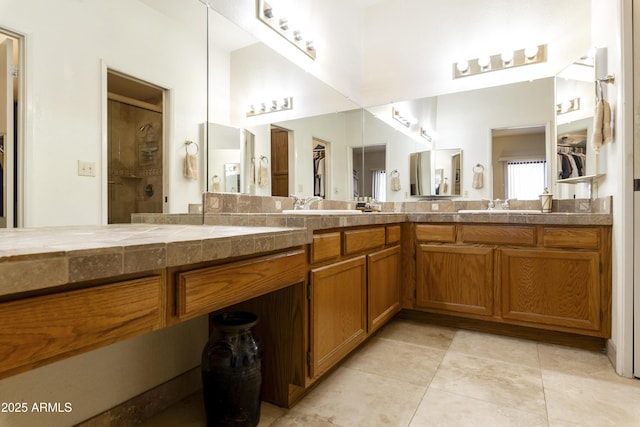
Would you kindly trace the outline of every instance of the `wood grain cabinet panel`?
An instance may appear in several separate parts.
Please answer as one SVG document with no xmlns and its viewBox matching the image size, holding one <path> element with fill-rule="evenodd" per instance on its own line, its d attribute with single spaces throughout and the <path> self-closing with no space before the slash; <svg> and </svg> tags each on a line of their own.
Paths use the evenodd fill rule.
<svg viewBox="0 0 640 427">
<path fill-rule="evenodd" d="M 427 224 L 418 224 L 416 227 L 416 238 L 418 241 L 433 242 L 454 243 L 456 239 L 456 230 L 455 225 Z"/>
<path fill-rule="evenodd" d="M 163 289 L 161 277 L 150 277 L 55 294 L 24 299 L 0 304 L 0 378 L 7 376 L 127 338 L 157 329 L 162 326 Z"/>
<path fill-rule="evenodd" d="M 460 226 L 460 241 L 466 243 L 474 243 L 498 245 L 508 245 L 531 246 L 535 245 L 536 241 L 536 230 L 534 226 L 520 226 L 508 225 L 504 226 L 496 225 L 465 224 Z"/>
<path fill-rule="evenodd" d="M 592 331 L 594 335 L 600 335 L 602 308 L 601 303 L 602 293 L 599 271 L 599 252 L 580 251 L 509 249 L 501 249 L 502 315 L 504 319 Z"/>
<path fill-rule="evenodd" d="M 344 231 L 344 249 L 343 254 L 348 255 L 360 253 L 364 251 L 384 246 L 386 241 L 386 234 L 385 227 L 377 227 L 371 228 Z"/>
<path fill-rule="evenodd" d="M 387 226 L 386 233 L 386 243 L 388 244 L 392 244 L 400 242 L 401 238 L 401 226 L 399 225 L 396 225 L 392 226 Z"/>
<path fill-rule="evenodd" d="M 311 270 L 310 297 L 310 352 L 311 358 L 310 375 L 313 379 L 326 371 L 347 355 L 366 338 L 366 256 L 360 256 L 352 259 L 327 266 Z"/>
<path fill-rule="evenodd" d="M 211 312 L 303 281 L 305 277 L 305 255 L 303 250 L 296 250 L 213 267 L 178 273 L 177 281 L 176 304 L 177 315 L 182 320 Z"/>
<path fill-rule="evenodd" d="M 601 241 L 599 229 L 595 228 L 589 228 L 545 227 L 543 230 L 543 243 L 545 247 L 556 248 L 578 248 L 599 250 Z"/>
<path fill-rule="evenodd" d="M 313 235 L 313 240 L 311 248 L 311 262 L 313 263 L 325 260 L 334 259 L 340 257 L 341 245 L 341 232 L 335 232 L 333 233 L 326 233 Z"/>
<path fill-rule="evenodd" d="M 417 274 L 416 305 L 420 307 L 490 316 L 493 312 L 493 248 L 453 245 L 430 245 L 424 244 L 417 247 Z"/>
<path fill-rule="evenodd" d="M 401 251 L 399 246 L 396 246 L 368 255 L 368 289 L 367 293 L 368 303 L 367 315 L 368 321 L 368 333 L 370 334 L 382 326 L 400 311 L 400 279 Z"/>
</svg>

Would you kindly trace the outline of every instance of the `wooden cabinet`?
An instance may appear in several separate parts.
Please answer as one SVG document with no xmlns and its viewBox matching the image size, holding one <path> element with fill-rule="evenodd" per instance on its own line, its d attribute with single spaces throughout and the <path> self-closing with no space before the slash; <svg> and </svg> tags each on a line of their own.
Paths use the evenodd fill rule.
<svg viewBox="0 0 640 427">
<path fill-rule="evenodd" d="M 400 246 L 395 246 L 390 248 L 368 255 L 367 260 L 368 279 L 367 298 L 367 323 L 368 333 L 371 334 L 382 326 L 400 311 L 400 277 L 401 253 Z"/>
<path fill-rule="evenodd" d="M 309 309 L 309 377 L 312 382 L 346 356 L 369 335 L 386 323 L 400 310 L 400 270 L 401 266 L 400 225 L 355 228 L 338 231 L 327 231 L 314 235 L 310 250 Z"/>
<path fill-rule="evenodd" d="M 421 244 L 417 250 L 417 273 L 416 306 L 456 312 L 471 313 L 489 316 L 493 314 L 493 249 L 489 247 L 459 246 L 453 245 L 435 245 Z"/>
<path fill-rule="evenodd" d="M 327 266 L 311 270 L 310 279 L 310 356 L 310 376 L 315 377 L 321 374 L 331 367 L 350 352 L 366 338 L 366 256 L 359 257 Z"/>
<path fill-rule="evenodd" d="M 602 302 L 602 286 L 599 276 L 599 268 L 600 258 L 598 252 L 590 251 L 585 252 L 541 249 L 521 249 L 503 248 L 501 252 L 502 317 L 510 321 L 520 321 L 590 331 L 597 331 L 601 330 Z"/>
<path fill-rule="evenodd" d="M 163 326 L 163 289 L 161 275 L 131 280 L 88 288 L 29 298 L 0 304 L 0 378 L 40 366 L 67 357 L 124 339 L 158 329 Z"/>
<path fill-rule="evenodd" d="M 485 224 L 418 224 L 415 229 L 415 290 L 413 308 L 441 314 L 448 314 L 509 324 L 605 338 L 610 337 L 611 317 L 611 227 L 600 226 Z"/>
</svg>

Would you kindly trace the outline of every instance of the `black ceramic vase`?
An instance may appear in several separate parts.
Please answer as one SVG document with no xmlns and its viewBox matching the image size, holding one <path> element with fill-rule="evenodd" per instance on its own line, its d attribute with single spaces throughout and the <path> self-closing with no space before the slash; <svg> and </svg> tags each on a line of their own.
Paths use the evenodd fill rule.
<svg viewBox="0 0 640 427">
<path fill-rule="evenodd" d="M 208 426 L 255 426 L 259 423 L 260 413 L 261 363 L 259 349 L 250 329 L 258 320 L 255 314 L 243 312 L 233 312 L 216 316 L 213 320 L 213 332 L 203 351 L 202 358 L 202 374 L 204 402 Z"/>
</svg>

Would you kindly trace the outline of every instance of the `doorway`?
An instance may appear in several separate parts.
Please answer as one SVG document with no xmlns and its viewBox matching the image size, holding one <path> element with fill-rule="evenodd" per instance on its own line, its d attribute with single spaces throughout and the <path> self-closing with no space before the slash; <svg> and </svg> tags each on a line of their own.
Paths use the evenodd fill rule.
<svg viewBox="0 0 640 427">
<path fill-rule="evenodd" d="M 354 197 L 371 197 L 379 201 L 386 201 L 386 144 L 373 145 L 362 147 L 353 147 L 353 153 Z M 356 185 L 359 188 L 357 196 L 355 192 Z M 355 160 L 355 159 L 362 159 L 361 163 Z M 356 183 L 356 176 L 358 183 Z"/>
<path fill-rule="evenodd" d="M 163 167 L 164 150 L 163 119 L 164 89 L 108 69 L 107 76 L 108 106 L 107 113 L 107 136 L 108 202 L 108 223 L 131 223 L 131 213 L 161 213 L 163 209 L 164 190 Z"/>
<path fill-rule="evenodd" d="M 21 137 L 18 124 L 21 107 L 19 84 L 20 71 L 22 38 L 0 29 L 0 228 L 11 228 L 21 226 L 19 207 L 19 169 L 20 143 Z"/>
<path fill-rule="evenodd" d="M 272 196 L 276 196 L 289 197 L 289 191 L 289 131 L 279 127 L 271 126 L 271 170 Z"/>
</svg>

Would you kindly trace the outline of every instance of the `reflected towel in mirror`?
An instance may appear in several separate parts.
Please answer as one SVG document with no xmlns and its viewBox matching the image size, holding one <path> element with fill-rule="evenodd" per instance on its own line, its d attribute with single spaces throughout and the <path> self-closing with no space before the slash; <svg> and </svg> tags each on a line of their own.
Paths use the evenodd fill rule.
<svg viewBox="0 0 640 427">
<path fill-rule="evenodd" d="M 391 190 L 394 191 L 400 191 L 401 189 L 401 185 L 400 181 L 399 172 L 395 170 L 391 172 Z"/>
<path fill-rule="evenodd" d="M 188 153 L 185 156 L 184 165 L 184 169 L 183 173 L 185 178 L 190 179 L 197 179 L 197 155 Z"/>
</svg>

